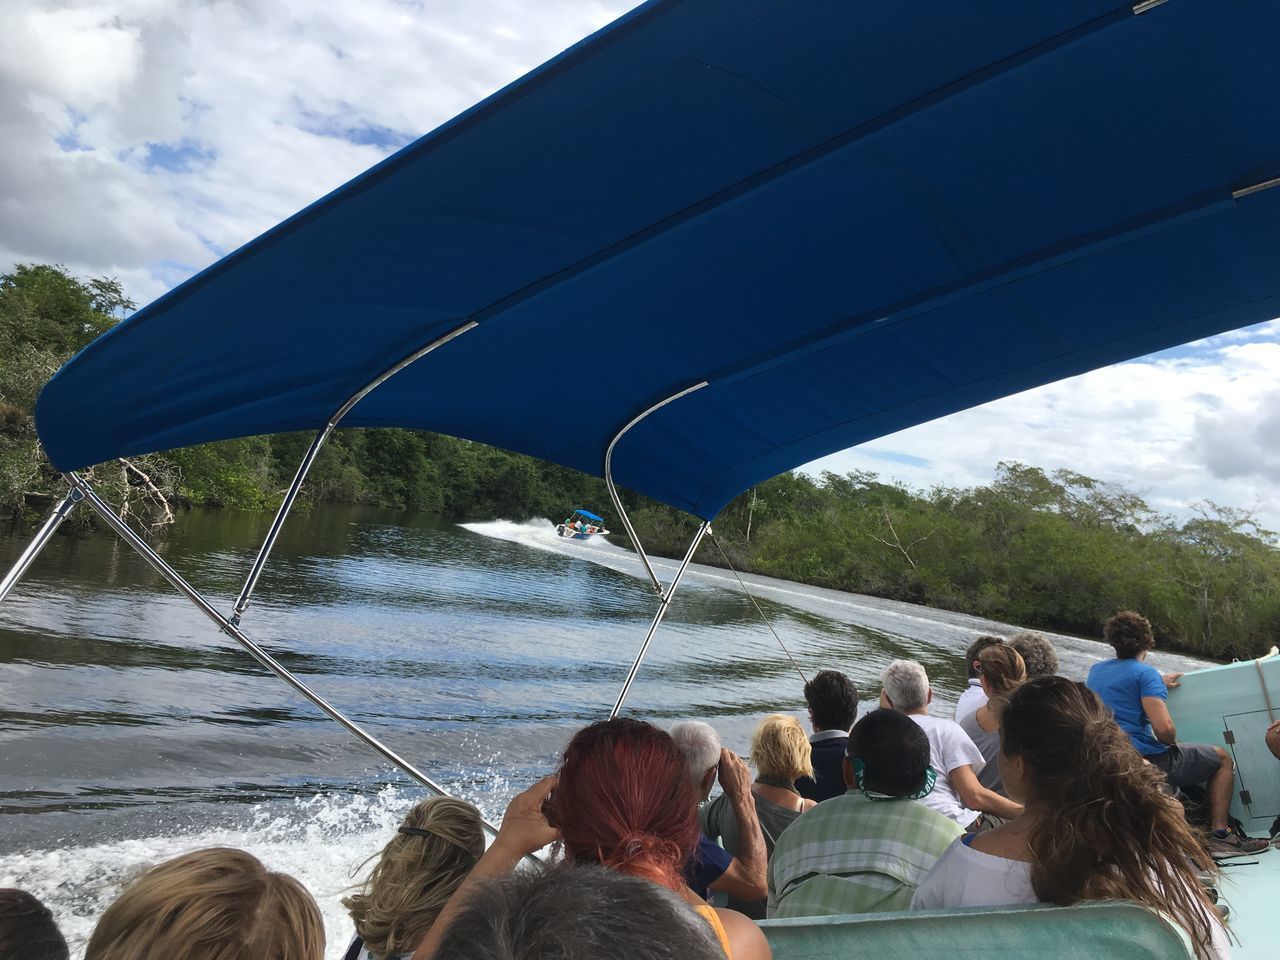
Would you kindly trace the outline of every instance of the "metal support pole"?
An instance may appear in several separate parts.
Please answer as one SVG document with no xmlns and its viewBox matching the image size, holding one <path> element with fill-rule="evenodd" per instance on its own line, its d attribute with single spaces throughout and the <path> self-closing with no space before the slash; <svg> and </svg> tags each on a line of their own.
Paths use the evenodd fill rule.
<svg viewBox="0 0 1280 960">
<path fill-rule="evenodd" d="M 225 633 L 241 645 L 257 662 L 283 680 L 317 707 L 388 761 L 429 789 L 442 796 L 451 796 L 444 788 L 408 761 L 386 746 L 315 692 L 271 656 L 230 621 L 222 616 L 212 604 L 176 571 L 100 497 L 86 481 L 72 473 L 67 476 L 73 487 L 115 532 Z M 496 836 L 496 828 L 484 821 L 485 828 Z"/>
<path fill-rule="evenodd" d="M 439 347 L 479 325 L 476 321 L 468 321 L 407 356 L 377 376 L 349 398 L 329 419 L 325 427 L 317 434 L 300 465 L 276 515 L 251 569 L 245 584 L 235 604 L 230 624 L 238 625 L 264 568 L 271 551 L 294 504 L 304 481 L 320 451 L 332 432 L 351 409 L 382 383 Z"/>
<path fill-rule="evenodd" d="M 703 538 L 710 528 L 710 521 L 704 521 L 698 529 L 670 585 L 662 595 L 660 604 L 643 642 L 627 675 L 608 719 L 614 719 L 620 712 L 641 665 L 651 641 L 671 604 L 672 598 Z"/>
<path fill-rule="evenodd" d="M 622 503 L 612 477 L 612 456 L 617 443 L 627 432 L 654 412 L 679 399 L 707 386 L 706 380 L 678 392 L 649 407 L 633 418 L 616 433 L 606 449 L 603 473 L 609 495 L 632 544 L 639 556 L 654 588 L 660 597 L 663 595 L 663 587 L 656 574 Z"/>
<path fill-rule="evenodd" d="M 68 495 L 54 510 L 33 539 L 16 561 L 0 583 L 0 603 L 5 600 L 33 562 L 74 507 L 84 496 L 74 485 Z"/>
</svg>

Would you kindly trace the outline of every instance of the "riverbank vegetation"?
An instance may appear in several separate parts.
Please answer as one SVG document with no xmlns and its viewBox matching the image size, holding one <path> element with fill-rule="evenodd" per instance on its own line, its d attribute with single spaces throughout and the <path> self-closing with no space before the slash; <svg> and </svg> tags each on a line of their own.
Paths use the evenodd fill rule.
<svg viewBox="0 0 1280 960">
<path fill-rule="evenodd" d="M 1280 554 L 1275 533 L 1262 529 L 1249 512 L 1205 502 L 1187 520 L 1160 515 L 1133 491 L 1063 469 L 1052 473 L 1017 463 L 1000 463 L 989 486 L 914 491 L 868 474 L 782 475 L 752 489 L 729 505 L 715 523 L 716 542 L 703 544 L 698 561 L 724 565 L 721 549 L 738 570 L 960 611 L 1024 625 L 1097 637 L 1105 618 L 1121 607 L 1139 609 L 1154 623 L 1161 645 L 1220 658 L 1257 656 L 1280 638 Z M 407 430 L 338 430 L 307 479 L 302 501 L 368 504 L 432 512 L 459 519 L 558 517 L 576 505 L 612 516 L 602 482 L 571 470 L 463 440 Z M 115 280 L 79 280 L 58 267 L 35 264 L 0 274 L 0 512 L 19 522 L 34 522 L 65 485 L 40 454 L 31 413 L 40 387 L 66 359 L 134 307 Z M 195 507 L 273 510 L 312 437 L 291 434 L 229 441 L 97 466 L 91 475 L 108 498 L 160 534 L 175 510 Z M 628 497 L 638 531 L 648 550 L 669 556 L 681 554 L 695 525 L 689 517 L 641 497 Z"/>
</svg>

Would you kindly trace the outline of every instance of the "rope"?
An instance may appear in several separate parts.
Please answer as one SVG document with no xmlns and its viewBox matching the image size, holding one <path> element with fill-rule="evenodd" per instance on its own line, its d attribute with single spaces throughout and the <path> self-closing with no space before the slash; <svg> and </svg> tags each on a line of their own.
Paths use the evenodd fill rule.
<svg viewBox="0 0 1280 960">
<path fill-rule="evenodd" d="M 1256 667 L 1266 707 L 1269 721 L 1273 723 L 1276 719 L 1275 712 L 1267 685 L 1262 663 L 1262 657 L 1254 660 L 1255 667 Z"/>
<path fill-rule="evenodd" d="M 743 592 L 748 598 L 761 618 L 804 683 L 808 683 L 807 678 L 791 653 L 738 573 L 723 548 L 718 537 L 713 532 L 708 531 L 720 554 L 728 567 L 734 575 Z"/>
</svg>

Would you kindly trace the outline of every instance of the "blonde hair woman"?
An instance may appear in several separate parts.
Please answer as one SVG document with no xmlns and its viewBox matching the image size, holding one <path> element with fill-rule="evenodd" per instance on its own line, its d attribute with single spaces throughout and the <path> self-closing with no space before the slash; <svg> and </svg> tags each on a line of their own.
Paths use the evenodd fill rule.
<svg viewBox="0 0 1280 960">
<path fill-rule="evenodd" d="M 345 956 L 349 960 L 359 957 L 386 960 L 411 955 L 448 901 L 486 849 L 480 812 L 470 803 L 449 797 L 432 797 L 413 806 L 396 834 L 376 856 L 378 861 L 360 892 L 343 900 L 355 924 L 357 936 Z"/>
<path fill-rule="evenodd" d="M 101 916 L 86 947 L 85 960 L 228 960 L 245 956 L 260 960 L 323 960 L 325 941 L 323 921 L 313 898 L 292 876 L 268 871 L 260 861 L 244 851 L 228 848 L 209 848 L 191 852 L 155 866 L 139 876 Z"/>
<path fill-rule="evenodd" d="M 752 793 L 768 856 L 772 855 L 777 836 L 802 813 L 814 806 L 815 801 L 802 798 L 794 786 L 796 778 L 813 776 L 810 742 L 801 724 L 792 716 L 771 713 L 760 721 L 753 734 L 750 747 L 751 759 L 757 770 L 757 776 L 752 786 Z M 739 841 L 738 824 L 726 796 L 722 794 L 701 809 L 700 816 L 703 831 L 712 839 L 719 837 L 726 850 L 737 857 Z M 766 900 L 744 901 L 730 896 L 728 906 L 754 919 L 764 919 Z"/>
<path fill-rule="evenodd" d="M 986 764 L 978 774 L 978 780 L 981 786 L 1007 797 L 996 758 L 1000 749 L 999 725 L 1001 713 L 1009 695 L 1028 678 L 1028 671 L 1020 654 L 1010 646 L 991 646 L 981 651 L 976 662 L 982 688 L 988 699 L 986 703 L 960 721 L 960 725 L 982 753 Z"/>
</svg>

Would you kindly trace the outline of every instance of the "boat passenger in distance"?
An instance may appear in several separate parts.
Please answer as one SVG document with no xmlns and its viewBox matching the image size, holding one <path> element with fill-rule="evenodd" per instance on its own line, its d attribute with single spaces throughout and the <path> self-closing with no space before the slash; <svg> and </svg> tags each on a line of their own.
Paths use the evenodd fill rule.
<svg viewBox="0 0 1280 960">
<path fill-rule="evenodd" d="M 842 771 L 849 788 L 845 794 L 825 801 L 797 820 L 778 839 L 769 868 L 769 917 L 798 917 L 906 910 L 916 889 L 937 860 L 963 830 L 955 821 L 918 802 L 933 786 L 929 739 L 920 727 L 898 711 L 878 709 L 861 718 L 853 729 Z"/>
<path fill-rule="evenodd" d="M 815 806 L 815 802 L 801 797 L 794 787 L 795 778 L 813 773 L 810 761 L 811 747 L 799 722 L 794 717 L 781 714 L 770 714 L 763 718 L 754 731 L 751 742 L 751 759 L 758 772 L 750 789 L 766 849 L 766 857 L 771 856 L 778 836 L 804 812 Z M 701 809 L 700 818 L 703 833 L 713 840 L 720 838 L 726 850 L 736 855 L 741 843 L 736 816 L 727 794 L 722 794 Z M 766 897 L 748 901 L 730 895 L 727 905 L 754 919 L 766 919 Z"/>
<path fill-rule="evenodd" d="M 1169 784 L 1177 788 L 1207 784 L 1210 826 L 1209 848 L 1214 857 L 1221 858 L 1266 851 L 1268 844 L 1263 840 L 1241 839 L 1228 830 L 1229 809 L 1234 780 L 1233 760 L 1224 748 L 1213 745 L 1177 742 L 1175 726 L 1166 704 L 1169 686 L 1176 686 L 1181 674 L 1164 675 L 1143 661 L 1156 642 L 1148 619 L 1133 611 L 1124 611 L 1111 617 L 1104 626 L 1104 637 L 1117 653 L 1115 658 L 1092 665 L 1086 685 L 1100 697 L 1139 754 L 1163 772 Z"/>
<path fill-rule="evenodd" d="M 711 907 L 688 888 L 683 872 L 698 843 L 697 795 L 684 758 L 669 735 L 655 726 L 628 717 L 595 723 L 578 732 L 566 747 L 558 774 L 545 778 L 511 800 L 497 836 L 416 949 L 413 960 L 447 957 L 439 948 L 454 917 L 461 915 L 469 898 L 486 880 L 510 875 L 523 857 L 559 839 L 568 864 L 597 864 L 655 883 L 678 897 L 714 934 L 729 960 L 769 960 L 772 954 L 760 928 L 738 912 Z M 619 948 L 602 949 L 600 955 L 623 955 Z"/>
<path fill-rule="evenodd" d="M 983 649 L 977 659 L 982 689 L 986 699 L 980 707 L 960 721 L 961 727 L 982 753 L 985 762 L 978 774 L 979 782 L 988 789 L 1007 797 L 996 760 L 999 752 L 999 713 L 1011 692 L 1027 679 L 1027 672 L 1021 656 L 1011 647 L 1001 644 Z"/>
<path fill-rule="evenodd" d="M 1051 642 L 1040 633 L 1032 631 L 1025 631 L 1012 635 L 1007 642 L 1023 659 L 1029 679 L 1057 675 L 1059 668 L 1059 660 L 1056 650 Z"/>
<path fill-rule="evenodd" d="M 931 747 L 931 764 L 937 776 L 935 788 L 921 800 L 927 806 L 951 818 L 965 828 L 975 825 L 983 813 L 1006 820 L 1022 813 L 1021 805 L 983 786 L 977 776 L 985 764 L 982 753 L 960 726 L 953 721 L 930 716 L 928 710 L 933 698 L 927 675 L 922 665 L 915 661 L 899 660 L 891 663 L 882 673 L 881 707 L 898 710 L 907 715 L 924 730 Z"/>
<path fill-rule="evenodd" d="M 965 653 L 965 663 L 968 679 L 966 688 L 960 695 L 955 709 L 954 718 L 957 723 L 962 723 L 966 716 L 972 715 L 987 699 L 982 687 L 978 670 L 978 657 L 982 651 L 990 647 L 1004 644 L 1004 639 L 990 635 L 981 635 L 969 646 Z"/>
<path fill-rule="evenodd" d="M 687 771 L 695 790 L 696 805 L 706 801 L 715 782 L 719 779 L 725 800 L 734 818 L 736 834 L 733 850 L 722 847 L 700 830 L 696 853 L 686 868 L 686 879 L 691 889 L 705 901 L 712 890 L 722 892 L 736 902 L 752 902 L 765 899 L 767 850 L 756 811 L 749 772 L 740 758 L 721 746 L 718 733 L 710 725 L 700 721 L 685 721 L 673 725 L 669 734 L 686 761 Z"/>
<path fill-rule="evenodd" d="M 546 870 L 522 871 L 482 884 L 451 923 L 437 954 L 450 960 L 599 960 L 605 956 L 636 960 L 724 960 L 724 954 L 709 928 L 673 894 L 653 883 L 603 867 L 583 864 L 562 864 Z"/>
<path fill-rule="evenodd" d="M 228 957 L 249 957 L 255 960 L 323 960 L 325 943 L 324 922 L 314 899 L 292 876 L 269 871 L 250 853 L 230 848 L 207 848 L 190 852 L 150 868 L 133 881 L 100 917 L 86 948 L 84 960 L 224 960 Z"/>
<path fill-rule="evenodd" d="M 1162 792 L 1163 778 L 1155 767 L 1143 761 L 1097 696 L 1082 684 L 1057 676 L 1028 681 L 1013 691 L 1001 716 L 1002 751 L 999 758 L 1006 790 L 1026 803 L 1025 815 L 986 833 L 966 836 L 952 844 L 917 891 L 912 909 L 933 909 L 991 906 L 1038 902 L 1067 906 L 1085 901 L 1126 900 L 1150 907 L 1182 926 L 1190 936 L 1200 960 L 1224 960 L 1230 955 L 1225 933 L 1198 875 L 1217 871 L 1184 817 L 1179 804 Z"/>
<path fill-rule="evenodd" d="M 56 923 L 50 910 L 33 895 L 19 889 L 0 889 L 0 960 L 68 960 L 68 946 Z"/>
<path fill-rule="evenodd" d="M 846 789 L 842 769 L 850 729 L 857 720 L 858 704 L 858 690 L 853 681 L 843 673 L 833 670 L 822 670 L 804 685 L 804 693 L 813 734 L 810 738 L 812 753 L 813 777 L 800 777 L 794 785 L 802 797 L 819 802 L 844 793 Z"/>
<path fill-rule="evenodd" d="M 401 960 L 410 956 L 446 903 L 477 862 L 485 847 L 483 824 L 479 811 L 470 803 L 450 797 L 432 797 L 415 804 L 400 827 L 376 857 L 378 861 L 359 892 L 342 900 L 356 927 L 356 936 L 343 960 Z"/>
</svg>

